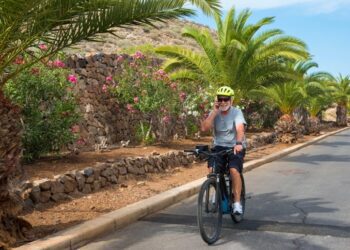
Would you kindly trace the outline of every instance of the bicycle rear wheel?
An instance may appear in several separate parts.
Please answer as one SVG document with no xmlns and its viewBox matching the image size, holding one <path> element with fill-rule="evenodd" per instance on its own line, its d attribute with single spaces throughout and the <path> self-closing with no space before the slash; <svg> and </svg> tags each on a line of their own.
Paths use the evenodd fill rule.
<svg viewBox="0 0 350 250">
<path fill-rule="evenodd" d="M 204 241 L 209 244 L 212 244 L 217 241 L 220 235 L 222 222 L 222 217 L 221 196 L 220 189 L 217 189 L 216 184 L 216 180 L 213 178 L 208 178 L 202 185 L 199 194 L 198 199 L 197 216 L 198 224 L 200 231 L 201 236 Z"/>
<path fill-rule="evenodd" d="M 235 223 L 239 223 L 243 220 L 245 209 L 246 193 L 245 187 L 245 183 L 244 178 L 242 172 L 241 174 L 242 188 L 241 193 L 241 197 L 240 201 L 242 206 L 242 214 L 240 215 L 235 214 L 231 213 L 231 218 Z"/>
</svg>

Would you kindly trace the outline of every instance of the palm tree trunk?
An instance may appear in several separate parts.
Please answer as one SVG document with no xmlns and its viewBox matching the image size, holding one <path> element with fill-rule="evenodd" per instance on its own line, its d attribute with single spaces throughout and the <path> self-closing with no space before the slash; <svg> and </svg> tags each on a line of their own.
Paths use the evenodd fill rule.
<svg viewBox="0 0 350 250">
<path fill-rule="evenodd" d="M 336 111 L 336 122 L 338 126 L 347 126 L 347 109 L 346 105 L 338 103 Z"/>
<path fill-rule="evenodd" d="M 293 116 L 294 115 L 288 114 L 283 114 L 275 124 L 274 126 L 275 134 L 276 132 L 277 141 L 284 143 L 295 143 L 298 139 L 302 137 L 302 128 L 297 122 Z"/>
<path fill-rule="evenodd" d="M 7 246 L 13 244 L 18 239 L 23 238 L 23 225 L 29 229 L 30 225 L 16 217 L 22 208 L 22 200 L 19 194 L 14 191 L 10 185 L 10 181 L 14 175 L 20 172 L 20 159 L 22 151 L 21 148 L 21 134 L 22 128 L 20 120 L 20 112 L 19 108 L 12 104 L 10 102 L 4 95 L 0 88 L 0 139 L 1 137 L 0 146 L 0 249 L 6 249 Z"/>
</svg>

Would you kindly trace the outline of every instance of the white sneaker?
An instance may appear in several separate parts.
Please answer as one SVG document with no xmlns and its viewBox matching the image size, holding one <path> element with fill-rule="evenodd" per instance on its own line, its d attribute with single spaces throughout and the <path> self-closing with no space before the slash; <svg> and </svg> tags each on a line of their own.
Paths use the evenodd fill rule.
<svg viewBox="0 0 350 250">
<path fill-rule="evenodd" d="M 234 202 L 232 206 L 233 206 L 233 213 L 236 214 L 242 214 L 243 212 L 242 206 L 240 202 Z"/>
</svg>

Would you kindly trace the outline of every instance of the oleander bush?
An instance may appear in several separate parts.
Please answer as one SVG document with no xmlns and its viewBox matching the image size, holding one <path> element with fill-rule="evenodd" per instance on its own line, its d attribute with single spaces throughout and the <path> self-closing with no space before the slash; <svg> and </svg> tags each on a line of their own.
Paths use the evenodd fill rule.
<svg viewBox="0 0 350 250">
<path fill-rule="evenodd" d="M 44 154 L 55 152 L 57 153 L 66 145 L 74 141 L 77 135 L 76 124 L 79 119 L 76 102 L 72 92 L 72 84 L 75 84 L 77 80 L 74 75 L 70 75 L 63 62 L 58 60 L 42 63 L 38 63 L 20 73 L 17 77 L 8 82 L 5 87 L 5 93 L 11 100 L 22 108 L 23 121 L 24 131 L 23 135 L 24 157 L 24 161 L 31 161 L 38 158 Z"/>
</svg>

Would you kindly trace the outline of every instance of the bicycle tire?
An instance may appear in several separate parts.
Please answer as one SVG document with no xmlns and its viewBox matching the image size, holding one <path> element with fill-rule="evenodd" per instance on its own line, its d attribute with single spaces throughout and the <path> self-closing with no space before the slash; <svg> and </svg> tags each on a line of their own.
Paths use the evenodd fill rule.
<svg viewBox="0 0 350 250">
<path fill-rule="evenodd" d="M 235 223 L 239 223 L 243 220 L 245 211 L 246 192 L 245 187 L 245 183 L 244 178 L 242 173 L 240 174 L 242 183 L 241 196 L 241 200 L 240 200 L 242 207 L 242 214 L 240 215 L 238 215 L 231 213 L 231 218 Z"/>
<path fill-rule="evenodd" d="M 198 197 L 197 216 L 197 220 L 201 236 L 204 241 L 209 245 L 215 243 L 219 238 L 221 232 L 222 220 L 221 194 L 220 189 L 217 189 L 216 182 L 214 178 L 208 178 L 202 185 Z M 211 220 L 206 219 L 206 215 L 207 216 L 211 217 Z M 215 198 L 212 197 L 213 193 L 215 193 Z M 206 223 L 210 221 L 212 223 Z M 213 200 L 215 201 L 213 205 Z"/>
</svg>

